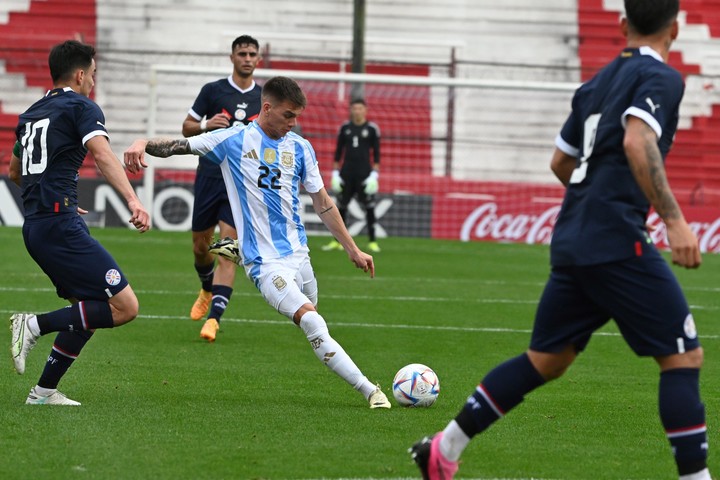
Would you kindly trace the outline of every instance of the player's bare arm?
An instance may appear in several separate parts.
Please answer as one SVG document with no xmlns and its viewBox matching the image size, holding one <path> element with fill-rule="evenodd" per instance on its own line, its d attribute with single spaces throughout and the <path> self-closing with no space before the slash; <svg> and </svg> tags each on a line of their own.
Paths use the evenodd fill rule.
<svg viewBox="0 0 720 480">
<path fill-rule="evenodd" d="M 343 247 L 354 264 L 365 272 L 370 272 L 371 279 L 374 275 L 374 264 L 373 257 L 360 250 L 347 230 L 338 210 L 324 188 L 318 192 L 310 194 L 313 204 L 313 208 L 323 222 L 336 239 Z"/>
<path fill-rule="evenodd" d="M 191 137 L 209 131 L 222 128 L 226 128 L 230 126 L 230 118 L 226 115 L 222 113 L 218 113 L 212 117 L 199 121 L 189 114 L 185 119 L 182 126 L 182 133 L 184 137 Z"/>
<path fill-rule="evenodd" d="M 568 185 L 573 171 L 577 165 L 577 159 L 574 157 L 569 155 L 557 148 L 555 148 L 551 161 L 551 169 L 555 175 L 561 182 L 564 186 Z"/>
<path fill-rule="evenodd" d="M 107 180 L 123 197 L 126 201 L 131 213 L 130 223 L 134 225 L 142 234 L 150 228 L 150 216 L 140 201 L 130 183 L 120 162 L 111 149 L 107 138 L 103 136 L 97 136 L 90 139 L 86 144 L 87 149 L 92 153 L 98 167 Z"/>
<path fill-rule="evenodd" d="M 183 154 L 188 154 L 192 153 L 190 148 L 189 143 L 186 139 L 156 139 L 148 141 L 148 142 L 145 148 L 145 152 L 154 156 L 164 158 L 174 155 Z"/>
<path fill-rule="evenodd" d="M 124 153 L 124 163 L 126 167 L 131 173 L 135 173 L 147 167 L 145 160 L 145 153 L 158 157 L 164 158 L 178 154 L 188 154 L 192 153 L 189 146 L 189 142 L 185 139 L 159 139 L 147 140 L 141 139 L 135 141 Z"/>
<path fill-rule="evenodd" d="M 16 185 L 21 186 L 21 160 L 12 152 L 10 162 L 8 175 L 11 181 L 13 181 Z"/>
<path fill-rule="evenodd" d="M 656 134 L 644 121 L 631 115 L 628 120 L 623 144 L 630 168 L 639 186 L 655 210 L 666 224 L 668 233 L 668 240 L 671 246 L 673 263 L 688 268 L 697 268 L 701 262 L 700 252 L 697 238 L 688 225 L 670 188 L 667 178 L 661 153 L 658 147 Z"/>
</svg>

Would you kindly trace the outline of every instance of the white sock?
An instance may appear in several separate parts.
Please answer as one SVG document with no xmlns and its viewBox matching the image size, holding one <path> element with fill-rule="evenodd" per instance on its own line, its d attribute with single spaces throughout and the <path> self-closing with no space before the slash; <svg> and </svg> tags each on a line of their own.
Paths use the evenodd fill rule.
<svg viewBox="0 0 720 480">
<path fill-rule="evenodd" d="M 50 389 L 42 387 L 36 385 L 34 388 L 35 393 L 40 396 L 46 397 L 56 392 L 58 390 L 56 389 Z"/>
<path fill-rule="evenodd" d="M 679 480 L 712 480 L 708 468 L 706 468 L 698 472 L 692 473 L 694 474 L 683 475 L 679 477 Z"/>
<path fill-rule="evenodd" d="M 37 317 L 36 315 L 33 315 L 27 319 L 27 327 L 31 334 L 35 337 L 39 337 L 40 335 L 40 330 L 38 322 Z"/>
<path fill-rule="evenodd" d="M 301 319 L 299 324 L 309 341 L 317 358 L 362 394 L 367 399 L 376 388 L 362 373 L 342 347 L 330 335 L 325 321 L 319 313 L 312 311 L 305 314 Z"/>
<path fill-rule="evenodd" d="M 445 458 L 450 461 L 456 462 L 459 460 L 460 456 L 469 443 L 470 439 L 459 426 L 455 420 L 452 420 L 445 428 L 439 444 L 440 451 Z"/>
</svg>

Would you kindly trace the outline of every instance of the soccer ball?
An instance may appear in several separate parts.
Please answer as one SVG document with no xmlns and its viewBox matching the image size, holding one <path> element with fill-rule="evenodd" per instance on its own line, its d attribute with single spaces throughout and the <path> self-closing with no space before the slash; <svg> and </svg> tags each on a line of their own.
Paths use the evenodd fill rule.
<svg viewBox="0 0 720 480">
<path fill-rule="evenodd" d="M 416 407 L 430 407 L 436 400 L 440 390 L 439 380 L 435 372 L 426 365 L 414 363 L 405 366 L 398 371 L 393 380 L 393 394 L 398 403 L 403 406 Z"/>
</svg>

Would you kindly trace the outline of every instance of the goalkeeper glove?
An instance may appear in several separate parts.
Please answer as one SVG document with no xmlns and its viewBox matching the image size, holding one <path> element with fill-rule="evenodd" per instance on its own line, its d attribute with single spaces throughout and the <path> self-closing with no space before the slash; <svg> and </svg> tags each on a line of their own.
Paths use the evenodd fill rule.
<svg viewBox="0 0 720 480">
<path fill-rule="evenodd" d="M 374 169 L 367 178 L 363 182 L 364 188 L 364 192 L 369 195 L 372 195 L 378 192 L 379 186 L 378 179 L 379 173 Z"/>
<path fill-rule="evenodd" d="M 338 171 L 337 169 L 332 171 L 331 187 L 332 191 L 336 194 L 342 192 L 344 182 L 340 175 L 339 169 Z"/>
</svg>

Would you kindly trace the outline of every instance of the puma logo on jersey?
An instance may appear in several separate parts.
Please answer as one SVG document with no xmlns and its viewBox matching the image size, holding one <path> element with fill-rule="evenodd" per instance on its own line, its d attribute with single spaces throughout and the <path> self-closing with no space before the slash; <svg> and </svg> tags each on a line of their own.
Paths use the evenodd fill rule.
<svg viewBox="0 0 720 480">
<path fill-rule="evenodd" d="M 654 104 L 650 97 L 647 97 L 646 99 L 646 103 L 650 106 L 651 110 L 651 114 L 652 112 L 653 116 L 657 108 L 660 108 L 660 104 Z"/>
</svg>

